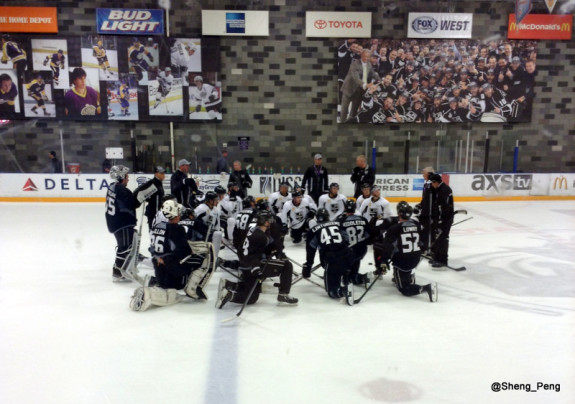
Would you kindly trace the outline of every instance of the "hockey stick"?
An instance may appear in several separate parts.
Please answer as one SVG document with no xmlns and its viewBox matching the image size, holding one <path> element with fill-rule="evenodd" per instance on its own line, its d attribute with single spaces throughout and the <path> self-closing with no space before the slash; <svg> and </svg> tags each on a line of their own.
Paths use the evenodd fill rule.
<svg viewBox="0 0 575 404">
<path fill-rule="evenodd" d="M 445 265 L 446 267 L 450 269 L 458 272 L 461 271 L 465 271 L 466 269 L 466 267 L 464 266 L 458 267 L 454 267 L 447 265 Z M 421 254 L 423 255 L 420 256 L 430 261 L 432 260 L 432 257 L 425 255 Z"/>
<path fill-rule="evenodd" d="M 469 220 L 473 219 L 472 215 L 471 217 L 469 217 L 460 221 L 456 222 L 457 223 L 452 224 L 452 227 L 456 225 L 460 224 Z"/>
<path fill-rule="evenodd" d="M 312 274 L 313 274 L 319 278 L 322 279 L 324 279 L 324 277 L 320 275 L 314 273 L 313 271 L 318 268 L 322 264 L 317 264 L 312 270 Z M 286 256 L 287 259 L 294 264 L 303 269 L 303 265 L 300 264 L 294 260 Z"/>
<path fill-rule="evenodd" d="M 265 278 L 262 276 L 258 276 L 255 281 L 242 306 L 238 312 L 235 317 L 232 317 L 228 319 L 222 320 L 222 322 L 228 322 L 236 318 L 240 317 L 247 304 L 254 292 L 259 282 L 259 284 L 261 284 Z M 262 271 L 262 275 L 265 271 L 267 267 L 267 262 Z"/>
<path fill-rule="evenodd" d="M 468 211 L 464 209 L 454 210 L 454 215 L 457 214 L 462 214 L 467 215 L 468 213 Z"/>
<path fill-rule="evenodd" d="M 134 239 L 132 243 L 132 249 L 130 253 L 124 262 L 124 264 L 120 270 L 120 271 L 125 278 L 137 281 L 139 283 L 143 286 L 145 281 L 138 275 L 137 262 L 138 257 L 142 231 L 143 220 L 145 209 L 146 201 L 144 200 L 142 204 L 142 215 L 140 219 L 140 223 L 138 231 L 135 234 Z"/>
<path fill-rule="evenodd" d="M 297 271 L 293 271 L 293 274 L 296 275 L 296 278 L 293 282 L 292 280 L 292 285 L 293 285 L 303 279 L 321 288 L 321 289 L 325 289 L 324 286 L 317 282 L 313 280 L 308 278 L 304 278 L 302 274 L 298 273 Z M 322 264 L 318 264 L 316 267 L 312 268 L 311 272 L 313 273 L 313 271 L 317 270 L 321 265 Z"/>
<path fill-rule="evenodd" d="M 369 291 L 373 286 L 381 277 L 381 275 L 376 275 L 375 278 L 363 293 L 358 299 L 354 300 L 354 304 L 359 304 L 363 298 Z"/>
</svg>

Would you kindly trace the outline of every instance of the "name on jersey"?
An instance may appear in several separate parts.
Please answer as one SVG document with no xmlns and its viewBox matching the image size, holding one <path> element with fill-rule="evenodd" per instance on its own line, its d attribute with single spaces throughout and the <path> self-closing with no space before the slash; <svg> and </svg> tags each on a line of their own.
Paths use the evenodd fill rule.
<svg viewBox="0 0 575 404">
<path fill-rule="evenodd" d="M 353 220 L 349 221 L 345 221 L 342 223 L 343 227 L 347 227 L 359 225 L 361 226 L 365 225 L 365 222 L 361 220 Z"/>
<path fill-rule="evenodd" d="M 412 232 L 416 232 L 418 231 L 417 226 L 405 226 L 407 227 L 402 227 L 402 231 L 405 233 L 407 232 L 411 233 Z"/>
<path fill-rule="evenodd" d="M 326 227 L 334 226 L 334 224 L 337 228 L 337 223 L 330 221 L 328 222 L 320 223 L 314 226 L 311 230 L 312 232 L 316 232 L 316 231 Z"/>
<path fill-rule="evenodd" d="M 136 34 L 149 34 L 162 35 L 164 32 L 163 20 L 164 22 L 163 10 L 122 9 L 97 9 L 97 21 L 98 33 Z"/>
</svg>

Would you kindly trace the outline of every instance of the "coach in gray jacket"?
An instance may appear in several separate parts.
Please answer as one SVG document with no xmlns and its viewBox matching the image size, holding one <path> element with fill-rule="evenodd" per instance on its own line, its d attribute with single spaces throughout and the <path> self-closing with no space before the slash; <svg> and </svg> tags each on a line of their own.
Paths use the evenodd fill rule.
<svg viewBox="0 0 575 404">
<path fill-rule="evenodd" d="M 355 118 L 365 90 L 373 86 L 378 86 L 377 82 L 381 81 L 379 75 L 372 67 L 370 60 L 371 51 L 365 48 L 361 54 L 361 59 L 352 61 L 349 70 L 342 86 L 342 99 L 340 115 L 341 117 L 341 122 L 349 121 Z M 351 111 L 348 110 L 351 103 Z"/>
</svg>

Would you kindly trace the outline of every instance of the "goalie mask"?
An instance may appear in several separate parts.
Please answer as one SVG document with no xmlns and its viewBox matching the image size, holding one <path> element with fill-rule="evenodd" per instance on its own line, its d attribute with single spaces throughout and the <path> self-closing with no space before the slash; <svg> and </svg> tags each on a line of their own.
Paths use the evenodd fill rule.
<svg viewBox="0 0 575 404">
<path fill-rule="evenodd" d="M 111 167 L 110 172 L 110 177 L 115 180 L 122 182 L 126 177 L 129 172 L 129 168 L 122 165 L 116 165 Z"/>
<path fill-rule="evenodd" d="M 177 202 L 176 200 L 171 199 L 166 201 L 165 201 L 162 206 L 162 212 L 167 219 L 170 220 L 175 218 L 180 215 L 180 206 Z"/>
</svg>

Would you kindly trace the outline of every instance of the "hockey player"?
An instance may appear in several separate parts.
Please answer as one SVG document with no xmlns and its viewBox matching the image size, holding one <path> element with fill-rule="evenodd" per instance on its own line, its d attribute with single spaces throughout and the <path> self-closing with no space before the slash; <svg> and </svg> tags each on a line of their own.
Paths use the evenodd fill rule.
<svg viewBox="0 0 575 404">
<path fill-rule="evenodd" d="M 147 62 L 144 58 L 145 55 L 151 63 L 154 61 L 153 55 L 141 44 L 138 38 L 134 38 L 132 46 L 128 50 L 128 56 L 130 65 L 134 70 L 136 74 L 137 78 L 139 82 L 144 78 L 144 73 L 147 73 L 150 67 Z"/>
<path fill-rule="evenodd" d="M 60 69 L 65 69 L 65 58 L 63 50 L 58 50 L 58 52 L 46 57 L 43 63 L 44 67 L 49 63 L 51 69 L 53 73 L 54 84 L 58 85 L 59 83 Z"/>
<path fill-rule="evenodd" d="M 106 78 L 110 78 L 109 72 L 110 68 L 110 63 L 109 63 L 105 48 L 104 48 L 102 40 L 98 40 L 97 44 L 92 47 L 93 51 L 93 57 L 95 57 L 99 66 L 103 71 L 106 76 Z"/>
<path fill-rule="evenodd" d="M 312 209 L 317 211 L 317 206 L 315 202 L 312 197 L 308 194 L 304 194 L 304 190 L 303 189 L 300 185 L 296 184 L 293 188 L 293 192 L 290 195 L 290 199 L 291 201 L 291 196 L 294 192 L 299 193 L 301 193 L 303 201 L 307 201 Z"/>
<path fill-rule="evenodd" d="M 99 93 L 91 87 L 86 85 L 86 72 L 81 68 L 75 68 L 71 75 L 71 80 L 74 86 L 75 87 L 66 92 L 64 99 L 65 103 L 65 112 L 68 117 L 80 117 L 100 115 L 101 111 Z"/>
<path fill-rule="evenodd" d="M 315 216 L 316 210 L 310 206 L 309 202 L 302 200 L 302 195 L 298 192 L 294 192 L 292 195 L 292 200 L 285 203 L 280 216 L 283 224 L 284 233 L 287 233 L 288 225 L 289 223 L 290 234 L 294 244 L 300 243 L 302 241 L 303 233 L 308 230 L 308 221 Z"/>
<path fill-rule="evenodd" d="M 229 183 L 227 192 L 223 187 L 219 186 L 216 187 L 215 191 L 220 198 L 220 202 L 217 204 L 220 211 L 220 223 L 224 231 L 225 238 L 231 241 L 233 237 L 233 230 L 235 226 L 235 217 L 243 207 L 242 198 L 237 196 L 238 188 L 236 183 Z M 254 198 L 249 196 L 246 198 L 251 198 L 249 203 L 253 202 L 255 204 Z"/>
<path fill-rule="evenodd" d="M 26 52 L 17 42 L 12 40 L 10 36 L 4 33 L 1 37 L 2 57 L 0 61 L 3 64 L 7 64 L 10 59 L 13 64 L 13 69 L 16 70 L 18 78 L 22 78 L 27 65 L 26 56 Z"/>
<path fill-rule="evenodd" d="M 117 241 L 116 257 L 113 268 L 113 281 L 129 281 L 131 276 L 130 271 L 131 267 L 134 263 L 131 261 L 134 235 L 134 231 L 137 221 L 135 211 L 141 204 L 133 194 L 127 187 L 129 180 L 129 168 L 122 165 L 112 166 L 110 173 L 110 177 L 115 181 L 109 186 L 106 197 L 105 213 L 108 229 L 110 233 L 114 234 Z"/>
<path fill-rule="evenodd" d="M 239 258 L 242 253 L 242 246 L 249 230 L 254 225 L 257 213 L 255 200 L 251 197 L 243 199 L 242 210 L 238 212 L 235 218 L 235 225 L 233 231 L 233 245 Z"/>
<path fill-rule="evenodd" d="M 306 261 L 303 265 L 302 274 L 303 278 L 309 278 L 315 257 L 316 250 L 320 250 L 320 261 L 325 270 L 324 282 L 326 291 L 331 298 L 337 299 L 346 296 L 348 292 L 347 286 L 349 282 L 349 276 L 351 268 L 353 264 L 353 252 L 348 246 L 348 234 L 340 228 L 340 223 L 333 221 L 329 221 L 329 213 L 324 209 L 318 209 L 316 220 L 317 224 L 310 229 L 307 237 L 306 248 Z"/>
<path fill-rule="evenodd" d="M 0 116 L 3 118 L 11 118 L 15 117 L 16 112 L 15 107 L 16 103 L 16 99 L 18 96 L 18 91 L 16 86 L 13 82 L 11 76 L 5 73 L 0 75 Z"/>
<path fill-rule="evenodd" d="M 365 200 L 370 198 L 371 194 L 371 185 L 367 183 L 363 183 L 362 185 L 361 183 L 361 195 L 358 196 L 356 200 L 356 208 L 361 206 L 362 204 Z"/>
<path fill-rule="evenodd" d="M 30 110 L 36 114 L 37 114 L 37 108 L 41 108 L 43 110 L 44 116 L 50 116 L 51 114 L 47 112 L 45 102 L 48 101 L 48 98 L 45 91 L 45 83 L 41 74 L 38 73 L 33 81 L 27 84 L 26 87 L 28 91 L 28 95 L 36 101 L 36 105 Z"/>
<path fill-rule="evenodd" d="M 508 101 L 506 94 L 503 90 L 499 89 L 488 83 L 487 83 L 482 86 L 482 90 L 486 98 L 486 107 L 485 112 L 491 112 L 502 116 L 506 118 L 515 118 L 519 112 L 519 103 L 515 100 Z"/>
<path fill-rule="evenodd" d="M 205 195 L 203 203 L 199 204 L 194 210 L 194 241 L 209 241 L 213 243 L 217 253 L 219 251 L 221 243 L 222 233 L 220 230 L 220 211 L 217 209 L 218 197 L 216 193 L 212 191 L 208 191 Z"/>
<path fill-rule="evenodd" d="M 320 196 L 318 205 L 318 209 L 326 209 L 329 213 L 331 221 L 335 220 L 344 212 L 345 208 L 345 203 L 347 199 L 342 193 L 338 193 L 339 189 L 339 184 L 335 183 L 331 183 L 329 187 L 329 193 L 324 195 Z"/>
<path fill-rule="evenodd" d="M 171 55 L 171 63 L 174 75 L 178 77 L 184 78 L 186 83 L 188 82 L 188 65 L 190 60 L 190 56 L 194 54 L 196 50 L 194 46 L 180 40 L 172 38 L 171 40 L 172 42 L 170 49 Z"/>
<path fill-rule="evenodd" d="M 141 203 L 145 200 L 147 200 L 147 204 L 145 210 L 145 215 L 148 222 L 149 230 L 151 231 L 153 227 L 153 223 L 157 213 L 162 208 L 163 198 L 165 194 L 163 186 L 163 182 L 165 178 L 165 171 L 163 167 L 159 166 L 154 168 L 154 177 L 145 183 L 137 187 L 133 194 Z"/>
<path fill-rule="evenodd" d="M 197 75 L 194 79 L 194 86 L 190 86 L 189 93 L 190 91 L 190 112 L 200 112 L 203 108 L 213 118 L 215 118 L 217 113 L 221 112 L 221 100 L 219 90 L 210 84 L 204 83 L 203 76 Z"/>
<path fill-rule="evenodd" d="M 429 262 L 435 270 L 444 270 L 448 263 L 449 234 L 453 221 L 454 215 L 453 194 L 452 190 L 447 184 L 443 183 L 441 175 L 434 173 L 429 176 L 432 185 L 436 192 L 436 206 L 438 218 L 438 222 L 435 228 L 436 236 L 436 240 L 431 248 L 432 258 Z"/>
<path fill-rule="evenodd" d="M 405 296 L 412 296 L 427 292 L 430 301 L 433 302 L 437 301 L 437 283 L 421 286 L 415 283 L 415 277 L 413 271 L 419 263 L 421 258 L 421 251 L 419 245 L 419 224 L 411 219 L 413 211 L 411 206 L 405 202 L 399 202 L 397 208 L 398 222 L 390 226 L 387 230 L 382 243 L 376 243 L 374 246 L 374 252 L 376 268 L 374 275 L 378 276 L 386 274 L 389 265 L 393 265 L 394 282 L 398 290 Z"/>
<path fill-rule="evenodd" d="M 208 282 L 215 268 L 215 255 L 210 243 L 204 243 L 196 244 L 197 250 L 203 252 L 204 256 L 195 252 L 187 241 L 184 228 L 179 225 L 180 217 L 180 206 L 173 200 L 167 200 L 162 207 L 162 212 L 169 222 L 161 222 L 156 224 L 152 231 L 153 260 L 155 273 L 155 281 L 158 285 L 153 287 L 145 286 L 141 287 L 136 290 L 130 303 L 131 309 L 135 311 L 144 311 L 152 305 L 166 306 L 179 302 L 184 298 L 175 291 L 183 289 L 188 296 L 196 300 L 208 300 L 203 289 Z"/>
<path fill-rule="evenodd" d="M 359 274 L 359 269 L 361 261 L 366 254 L 370 238 L 368 223 L 367 219 L 362 216 L 356 215 L 356 203 L 352 200 L 347 200 L 345 204 L 345 213 L 338 218 L 341 225 L 342 230 L 346 232 L 348 237 L 349 246 L 353 251 L 353 264 L 350 271 L 350 280 L 356 285 L 369 283 L 369 279 L 366 274 Z"/>
<path fill-rule="evenodd" d="M 272 212 L 279 218 L 281 212 L 283 208 L 283 206 L 287 201 L 291 200 L 291 195 L 289 192 L 289 185 L 286 181 L 279 184 L 279 191 L 272 193 L 269 197 L 268 201 L 270 205 Z"/>
<path fill-rule="evenodd" d="M 374 217 L 377 217 L 385 219 L 391 217 L 392 215 L 390 204 L 386 199 L 381 197 L 381 190 L 379 186 L 373 186 L 371 192 L 371 197 L 364 201 L 359 209 L 358 208 L 357 214 L 364 217 L 369 221 Z"/>
<path fill-rule="evenodd" d="M 266 278 L 279 276 L 280 280 L 277 301 L 284 304 L 293 305 L 298 304 L 298 299 L 289 295 L 291 287 L 293 268 L 291 263 L 286 259 L 273 259 L 268 256 L 269 248 L 272 242 L 269 232 L 274 216 L 269 212 L 258 212 L 256 226 L 250 230 L 244 241 L 240 258 L 241 281 L 237 283 L 221 278 L 218 290 L 218 299 L 216 303 L 216 308 L 220 309 L 228 302 L 243 304 L 249 298 L 246 304 L 253 304 L 257 302 L 261 289 L 261 282 Z M 254 288 L 250 297 L 248 293 Z"/>
<path fill-rule="evenodd" d="M 158 87 L 156 90 L 156 102 L 152 109 L 156 109 L 161 102 L 165 99 L 171 90 L 174 77 L 171 73 L 171 67 L 165 67 L 164 71 L 160 71 L 157 78 L 158 80 Z"/>
<path fill-rule="evenodd" d="M 121 114 L 124 116 L 129 116 L 130 114 L 129 110 L 130 104 L 130 96 L 129 87 L 127 81 L 123 80 L 120 85 L 118 89 L 118 95 L 120 102 Z"/>
</svg>

